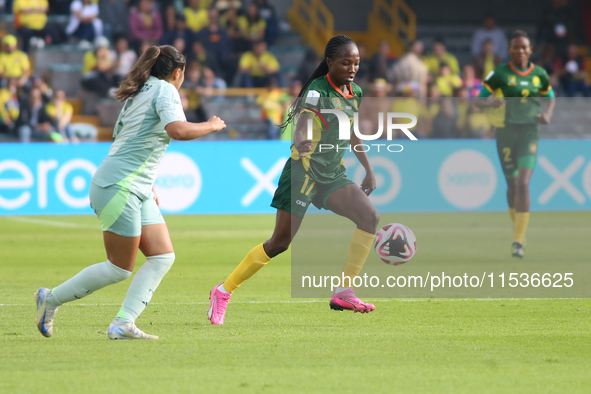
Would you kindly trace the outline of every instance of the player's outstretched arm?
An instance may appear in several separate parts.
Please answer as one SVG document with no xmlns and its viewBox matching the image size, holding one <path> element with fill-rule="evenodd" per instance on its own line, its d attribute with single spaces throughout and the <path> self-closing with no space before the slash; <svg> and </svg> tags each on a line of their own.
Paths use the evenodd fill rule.
<svg viewBox="0 0 591 394">
<path fill-rule="evenodd" d="M 210 133 L 225 129 L 226 125 L 223 120 L 216 116 L 212 116 L 207 122 L 197 123 L 178 121 L 169 123 L 165 128 L 166 133 L 172 138 L 176 140 L 183 140 L 181 141 L 197 139 Z"/>
</svg>

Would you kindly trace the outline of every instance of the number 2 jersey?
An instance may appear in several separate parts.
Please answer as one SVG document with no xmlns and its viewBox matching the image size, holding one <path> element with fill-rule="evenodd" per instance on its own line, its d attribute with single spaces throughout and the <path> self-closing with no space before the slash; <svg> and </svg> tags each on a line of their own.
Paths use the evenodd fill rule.
<svg viewBox="0 0 591 394">
<path fill-rule="evenodd" d="M 136 95 L 128 99 L 120 113 L 113 134 L 114 140 L 108 155 L 99 167 L 92 180 L 96 185 L 103 187 L 117 185 L 128 190 L 144 200 L 150 196 L 152 186 L 156 177 L 156 171 L 171 140 L 165 130 L 167 124 L 177 121 L 186 121 L 178 90 L 170 83 L 151 76 Z"/>
<path fill-rule="evenodd" d="M 350 139 L 339 139 L 339 120 L 336 114 L 330 113 L 322 113 L 322 109 L 339 110 L 346 114 L 349 123 L 348 128 L 350 137 L 352 130 L 354 114 L 358 111 L 363 95 L 362 89 L 354 82 L 349 85 L 349 95 L 345 96 L 341 90 L 336 86 L 328 74 L 312 81 L 304 95 L 300 114 L 308 114 L 312 119 L 313 141 L 312 152 L 307 156 L 301 159 L 296 147 L 292 146 L 291 159 L 296 160 L 301 160 L 305 170 L 309 173 L 311 178 L 320 183 L 329 183 L 344 175 L 346 171 L 342 159 Z"/>
<path fill-rule="evenodd" d="M 527 70 L 518 69 L 512 62 L 496 67 L 486 78 L 479 96 L 488 98 L 492 93 L 496 97 L 507 98 L 505 107 L 500 107 L 489 112 L 490 121 L 494 126 L 503 127 L 507 124 L 538 124 L 537 115 L 541 113 L 541 104 L 538 96 L 549 97 L 555 97 L 549 82 L 549 77 L 546 71 L 541 67 L 529 62 Z"/>
</svg>

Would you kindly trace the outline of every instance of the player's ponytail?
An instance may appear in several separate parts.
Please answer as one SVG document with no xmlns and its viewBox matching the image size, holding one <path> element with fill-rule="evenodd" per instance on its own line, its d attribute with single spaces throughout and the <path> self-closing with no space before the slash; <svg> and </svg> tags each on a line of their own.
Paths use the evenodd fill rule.
<svg viewBox="0 0 591 394">
<path fill-rule="evenodd" d="M 351 45 L 356 43 L 349 37 L 345 35 L 337 35 L 330 39 L 325 48 L 324 58 L 316 69 L 303 86 L 297 97 L 288 110 L 288 114 L 285 122 L 280 125 L 283 131 L 287 125 L 296 122 L 304 102 L 303 96 L 311 83 L 316 79 L 325 75 L 329 72 L 327 61 L 327 59 L 332 59 L 339 51 L 344 46 Z"/>
<path fill-rule="evenodd" d="M 115 97 L 120 101 L 124 101 L 138 93 L 150 76 L 154 76 L 160 79 L 164 79 L 171 75 L 178 68 L 184 70 L 186 62 L 185 57 L 174 47 L 167 45 L 161 46 L 152 46 L 143 53 L 130 71 L 126 80 L 122 82 L 120 86 L 115 93 Z"/>
</svg>

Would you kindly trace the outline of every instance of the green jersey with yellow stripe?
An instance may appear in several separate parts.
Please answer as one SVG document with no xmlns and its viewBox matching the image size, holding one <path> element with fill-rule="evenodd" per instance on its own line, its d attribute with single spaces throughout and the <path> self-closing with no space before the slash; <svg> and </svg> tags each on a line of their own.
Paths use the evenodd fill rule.
<svg viewBox="0 0 591 394">
<path fill-rule="evenodd" d="M 312 153 L 301 159 L 297 150 L 293 145 L 291 156 L 292 160 L 301 160 L 305 170 L 315 182 L 328 183 L 344 175 L 346 170 L 342 158 L 349 143 L 349 139 L 339 139 L 339 119 L 335 113 L 322 113 L 323 109 L 343 111 L 349 119 L 349 137 L 353 129 L 353 116 L 358 110 L 363 94 L 362 90 L 355 82 L 349 85 L 349 95 L 345 95 L 333 82 L 328 74 L 312 81 L 304 95 L 301 113 L 305 113 L 312 117 L 313 141 Z"/>
<path fill-rule="evenodd" d="M 510 62 L 496 67 L 486 78 L 479 96 L 487 97 L 493 94 L 497 97 L 514 98 L 506 100 L 506 105 L 490 111 L 490 119 L 493 126 L 503 127 L 507 124 L 538 124 L 537 115 L 541 113 L 541 104 L 538 96 L 555 97 L 549 82 L 549 77 L 546 71 L 542 67 L 529 63 L 528 68 L 524 70 L 518 68 Z"/>
</svg>

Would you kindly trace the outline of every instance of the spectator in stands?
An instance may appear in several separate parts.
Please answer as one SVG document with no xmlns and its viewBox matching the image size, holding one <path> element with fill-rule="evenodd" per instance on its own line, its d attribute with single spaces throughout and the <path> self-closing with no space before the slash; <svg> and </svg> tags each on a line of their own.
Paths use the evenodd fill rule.
<svg viewBox="0 0 591 394">
<path fill-rule="evenodd" d="M 204 89 L 201 85 L 201 66 L 196 62 L 190 62 L 187 66 L 185 74 L 185 79 L 181 88 L 188 100 L 188 105 L 187 120 L 191 122 L 204 122 L 208 119 L 202 103 L 203 89 Z"/>
<path fill-rule="evenodd" d="M 473 59 L 473 63 L 477 78 L 484 79 L 488 74 L 494 70 L 494 68 L 502 62 L 500 56 L 494 53 L 494 43 L 490 40 L 485 40 L 482 44 L 482 49 L 480 54 Z"/>
<path fill-rule="evenodd" d="M 88 47 L 92 46 L 91 42 L 97 37 L 102 36 L 103 32 L 103 25 L 101 19 L 99 19 L 99 8 L 97 3 L 94 3 L 89 0 L 74 0 L 71 4 L 70 8 L 71 12 L 69 24 L 66 28 L 66 34 L 78 38 L 83 46 Z"/>
<path fill-rule="evenodd" d="M 23 93 L 28 94 L 34 87 L 40 90 L 42 97 L 42 99 L 45 104 L 49 102 L 53 96 L 53 91 L 49 84 L 42 78 L 37 75 L 33 75 L 26 84 L 23 88 Z"/>
<path fill-rule="evenodd" d="M 552 0 L 551 5 L 543 11 L 542 16 L 537 31 L 537 40 L 538 45 L 547 44 L 553 45 L 561 58 L 566 55 L 568 45 L 572 43 L 577 43 L 582 40 L 585 35 L 581 14 L 577 10 L 573 4 L 569 4 L 569 0 Z"/>
<path fill-rule="evenodd" d="M 471 51 L 474 57 L 480 55 L 485 41 L 491 41 L 493 48 L 493 53 L 498 56 L 502 60 L 506 57 L 509 44 L 505 32 L 500 28 L 496 26 L 496 22 L 494 16 L 491 14 L 487 14 L 484 18 L 482 27 L 476 30 L 472 38 Z"/>
<path fill-rule="evenodd" d="M 227 86 L 226 82 L 222 79 L 216 76 L 214 72 L 211 69 L 201 66 L 203 76 L 202 81 L 203 85 L 206 89 L 205 92 L 206 92 L 205 96 L 210 97 L 212 96 L 212 89 L 221 90 L 226 90 Z M 221 96 L 216 96 L 218 100 L 224 98 Z"/>
<path fill-rule="evenodd" d="M 462 85 L 466 90 L 467 97 L 471 98 L 478 97 L 480 91 L 482 87 L 481 79 L 476 78 L 475 73 L 474 67 L 468 64 L 464 67 L 462 75 Z"/>
<path fill-rule="evenodd" d="M 578 47 L 572 44 L 567 47 L 567 53 L 562 62 L 563 66 L 560 79 L 561 84 L 567 97 L 575 97 L 579 91 L 584 97 L 591 97 L 591 90 L 588 71 L 587 71 L 585 61 L 578 53 Z"/>
<path fill-rule="evenodd" d="M 159 41 L 163 33 L 163 27 L 161 14 L 155 6 L 153 0 L 140 0 L 137 8 L 132 8 L 129 20 L 130 36 L 130 43 L 136 47 L 142 41 L 146 40 L 155 43 Z"/>
<path fill-rule="evenodd" d="M 388 70 L 394 65 L 395 60 L 395 56 L 391 52 L 390 43 L 386 40 L 382 40 L 379 44 L 378 51 L 375 53 L 370 61 L 369 68 L 369 80 L 373 81 L 378 78 L 387 79 Z"/>
<path fill-rule="evenodd" d="M 265 40 L 270 47 L 274 42 L 278 34 L 278 21 L 276 16 L 276 12 L 274 6 L 270 4 L 268 0 L 254 0 L 254 3 L 257 5 L 260 16 L 264 19 L 266 23 L 265 36 Z"/>
<path fill-rule="evenodd" d="M 303 83 L 305 83 L 308 79 L 314 72 L 318 66 L 319 63 L 318 56 L 315 50 L 311 48 L 308 48 L 305 53 L 304 57 L 298 68 L 297 74 L 296 75 L 296 79 Z"/>
<path fill-rule="evenodd" d="M 186 50 L 186 43 L 184 39 L 184 38 L 181 37 L 174 39 L 172 47 L 173 46 L 174 47 L 185 56 L 187 55 Z"/>
<path fill-rule="evenodd" d="M 185 15 L 179 13 L 176 17 L 175 24 L 172 29 L 167 30 L 160 39 L 159 44 L 162 45 L 173 45 L 174 40 L 178 38 L 183 38 L 185 42 L 187 48 L 192 48 L 194 40 L 194 34 L 191 30 L 187 28 L 186 19 Z"/>
<path fill-rule="evenodd" d="M 112 73 L 113 69 L 114 61 L 116 57 L 115 53 L 109 49 L 109 41 L 104 37 L 98 37 L 95 40 L 95 51 L 89 51 L 85 54 L 83 62 L 82 81 L 82 87 L 87 90 L 95 93 L 100 97 L 107 97 L 110 89 L 116 86 Z"/>
<path fill-rule="evenodd" d="M 266 139 L 279 139 L 280 127 L 283 120 L 285 111 L 291 102 L 290 96 L 280 89 L 276 78 L 272 77 L 268 79 L 266 92 L 257 97 L 256 104 L 261 107 L 262 116 L 268 127 L 266 135 Z"/>
<path fill-rule="evenodd" d="M 199 41 L 195 41 L 192 46 L 192 51 L 189 60 L 198 62 L 201 66 L 203 70 L 204 67 L 211 69 L 217 75 L 223 75 L 223 71 L 218 62 L 216 58 L 211 52 L 207 51 L 203 44 Z"/>
<path fill-rule="evenodd" d="M 99 5 L 99 17 L 103 24 L 103 33 L 109 40 L 113 40 L 119 36 L 127 36 L 128 34 L 129 11 L 128 0 L 100 0 Z"/>
<path fill-rule="evenodd" d="M 31 75 L 31 65 L 28 56 L 23 52 L 17 49 L 18 42 L 16 37 L 12 35 L 6 35 L 2 40 L 2 52 L 0 52 L 0 80 L 6 78 L 16 78 L 20 87 L 24 86 L 27 82 Z"/>
<path fill-rule="evenodd" d="M 239 72 L 241 76 L 241 86 L 250 88 L 255 87 L 264 87 L 267 85 L 270 78 L 274 77 L 279 80 L 279 74 L 280 66 L 274 55 L 267 50 L 267 45 L 265 41 L 259 41 L 254 46 L 253 50 L 244 53 L 239 62 Z"/>
<path fill-rule="evenodd" d="M 177 13 L 176 9 L 174 4 L 170 4 L 166 5 L 168 1 L 164 1 L 159 3 L 160 8 L 164 7 L 164 16 L 163 20 L 164 24 L 164 29 L 165 33 L 168 31 L 175 29 Z"/>
<path fill-rule="evenodd" d="M 452 74 L 458 75 L 460 72 L 459 64 L 457 58 L 451 53 L 447 52 L 445 44 L 442 38 L 438 38 L 433 42 L 432 55 L 426 58 L 425 59 L 425 63 L 430 73 L 435 76 L 439 74 L 440 64 L 443 62 L 449 65 Z"/>
<path fill-rule="evenodd" d="M 544 48 L 542 58 L 539 65 L 545 69 L 548 74 L 550 78 L 550 84 L 555 91 L 556 96 L 560 96 L 559 92 L 561 89 L 559 82 L 559 69 L 562 65 L 562 61 L 557 58 L 556 53 L 556 48 L 552 45 L 546 45 Z"/>
<path fill-rule="evenodd" d="M 188 0 L 188 7 L 184 7 L 184 14 L 186 18 L 186 24 L 189 29 L 195 33 L 197 33 L 202 29 L 206 27 L 209 23 L 209 14 L 207 9 L 201 6 L 201 0 Z"/>
<path fill-rule="evenodd" d="M 115 47 L 115 59 L 112 67 L 115 80 L 115 85 L 119 85 L 127 76 L 131 68 L 135 63 L 137 59 L 137 55 L 133 50 L 129 49 L 129 44 L 127 39 L 123 36 L 117 39 Z"/>
<path fill-rule="evenodd" d="M 0 89 L 0 133 L 11 134 L 16 134 L 16 122 L 19 116 L 20 111 L 20 107 L 17 94 L 19 86 L 17 78 L 10 78 L 6 88 Z"/>
<path fill-rule="evenodd" d="M 18 34 L 22 41 L 23 51 L 28 52 L 30 43 L 32 38 L 40 38 L 42 41 L 34 40 L 34 45 L 39 46 L 47 40 L 51 41 L 51 34 L 47 26 L 48 0 L 14 0 L 13 7 L 13 13 L 15 17 L 15 24 Z"/>
<path fill-rule="evenodd" d="M 240 27 L 238 12 L 238 8 L 230 7 L 225 12 L 220 18 L 220 24 L 232 41 L 233 45 L 233 53 L 238 55 L 240 55 L 251 48 L 250 43 L 246 34 L 244 34 Z"/>
<path fill-rule="evenodd" d="M 426 97 L 427 91 L 428 71 L 427 67 L 423 62 L 420 57 L 423 52 L 424 47 L 422 41 L 416 41 L 410 44 L 405 54 L 389 71 L 388 78 L 397 88 L 399 90 L 401 85 L 405 84 L 408 82 L 414 82 L 419 86 L 418 97 Z"/>
<path fill-rule="evenodd" d="M 64 141 L 69 142 L 78 142 L 78 137 L 74 134 L 70 124 L 73 114 L 73 108 L 71 104 L 66 101 L 66 93 L 62 90 L 56 90 L 52 98 L 52 101 L 45 106 L 45 111 L 50 121 L 53 130 L 60 134 Z"/>
<path fill-rule="evenodd" d="M 447 97 L 453 97 L 453 93 L 455 89 L 462 87 L 462 82 L 461 78 L 457 75 L 451 73 L 451 69 L 447 63 L 442 62 L 440 65 L 440 70 L 435 82 L 442 96 Z"/>
<path fill-rule="evenodd" d="M 20 141 L 28 144 L 31 140 L 40 141 L 52 140 L 57 142 L 60 141 L 59 134 L 52 133 L 52 127 L 48 116 L 45 110 L 45 105 L 42 98 L 41 91 L 37 88 L 32 88 L 27 98 L 23 96 L 19 102 L 20 108 L 19 118 L 17 119 L 16 126 Z"/>
<path fill-rule="evenodd" d="M 225 77 L 226 81 L 230 81 L 233 77 L 233 70 L 234 66 L 229 62 L 232 49 L 232 42 L 224 30 L 219 26 L 219 11 L 214 8 L 209 10 L 209 24 L 197 34 L 196 39 L 202 43 L 208 53 L 210 53 L 214 56 L 217 63 L 224 68 Z"/>
<path fill-rule="evenodd" d="M 420 102 L 416 97 L 419 92 L 419 84 L 414 81 L 406 81 L 398 84 L 396 88 L 397 96 L 393 101 L 391 108 L 391 112 L 404 113 L 409 113 L 414 115 L 418 120 L 421 115 L 422 110 Z M 394 122 L 400 124 L 406 124 L 411 123 L 411 119 L 407 118 L 394 118 Z M 399 130 L 393 130 L 393 138 L 406 138 L 403 132 Z M 415 126 L 409 129 L 413 134 L 418 133 L 420 134 L 419 129 L 420 121 Z M 382 137 L 386 137 L 385 132 Z"/>
<path fill-rule="evenodd" d="M 359 67 L 358 71 L 355 77 L 355 82 L 362 87 L 366 85 L 369 81 L 369 60 L 367 57 L 367 48 L 364 42 L 357 42 L 357 45 L 359 53 L 360 60 Z M 315 63 L 318 64 L 318 62 Z"/>
<path fill-rule="evenodd" d="M 266 27 L 267 25 L 265 20 L 260 16 L 258 6 L 254 3 L 248 4 L 246 15 L 239 16 L 238 21 L 240 30 L 243 37 L 250 41 L 252 47 L 256 41 L 257 42 L 264 40 Z"/>
</svg>

